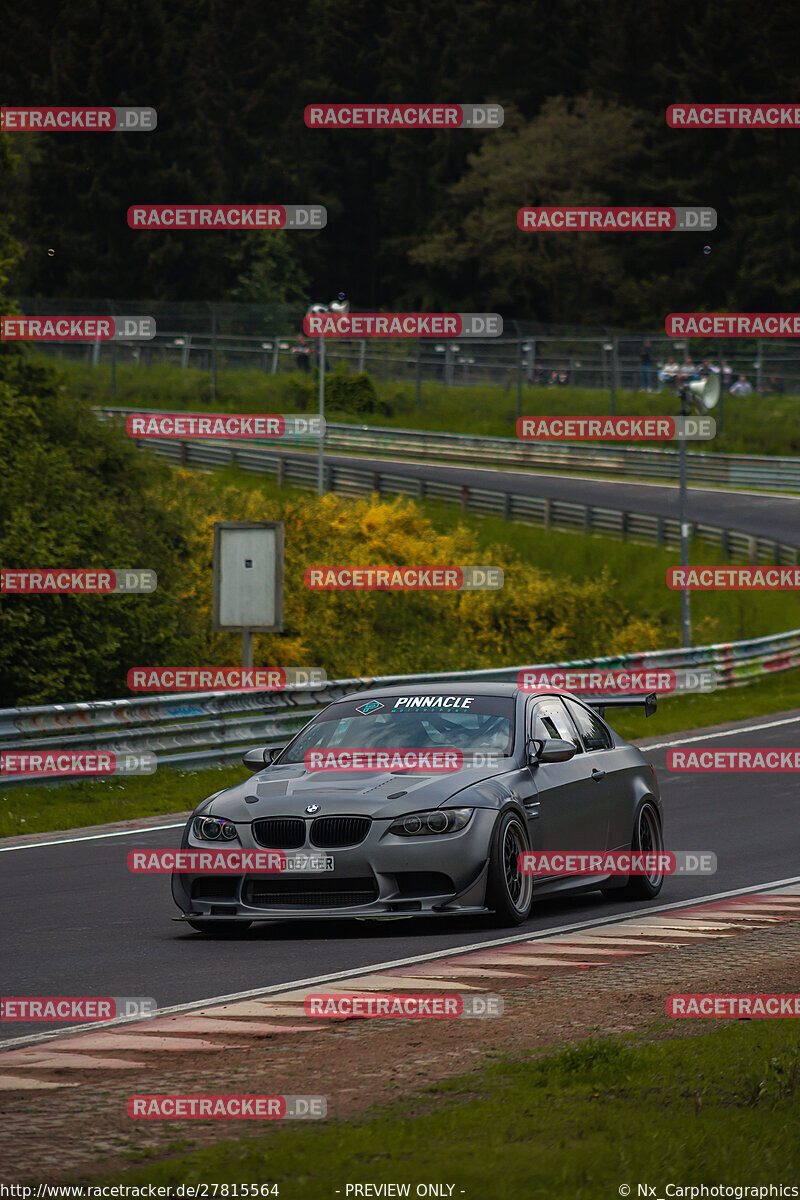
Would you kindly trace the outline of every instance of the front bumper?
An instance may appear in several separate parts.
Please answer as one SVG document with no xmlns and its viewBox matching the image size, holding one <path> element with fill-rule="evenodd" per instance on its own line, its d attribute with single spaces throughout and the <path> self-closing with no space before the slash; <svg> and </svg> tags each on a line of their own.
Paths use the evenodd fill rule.
<svg viewBox="0 0 800 1200">
<path fill-rule="evenodd" d="M 489 850 L 497 813 L 496 809 L 476 809 L 466 828 L 458 832 L 410 839 L 387 833 L 392 821 L 373 820 L 366 838 L 356 846 L 322 850 L 309 844 L 286 853 L 330 854 L 334 860 L 334 871 L 325 872 L 232 876 L 179 873 L 172 876 L 172 895 L 183 916 L 178 920 L 245 921 L 301 919 L 340 919 L 344 917 L 379 917 L 464 915 L 484 912 Z M 238 825 L 240 848 L 263 848 L 253 839 L 250 824 Z M 190 821 L 181 846 L 193 849 L 209 849 L 209 842 L 200 842 L 188 833 Z"/>
</svg>

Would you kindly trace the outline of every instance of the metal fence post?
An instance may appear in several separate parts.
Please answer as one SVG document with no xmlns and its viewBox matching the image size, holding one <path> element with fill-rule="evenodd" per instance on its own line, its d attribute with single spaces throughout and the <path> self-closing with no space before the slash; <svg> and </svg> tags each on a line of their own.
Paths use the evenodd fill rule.
<svg viewBox="0 0 800 1200">
<path fill-rule="evenodd" d="M 325 337 L 319 337 L 318 365 L 319 369 L 318 412 L 320 420 L 320 432 L 318 440 L 317 487 L 318 495 L 322 496 L 325 490 L 324 443 L 325 439 L 324 431 L 325 393 L 326 354 Z"/>
<path fill-rule="evenodd" d="M 216 401 L 217 391 L 217 322 L 216 309 L 213 303 L 208 303 L 211 310 L 211 339 L 212 343 L 211 352 L 211 397 L 212 401 Z"/>
<path fill-rule="evenodd" d="M 117 349 L 116 338 L 111 341 L 110 354 L 111 358 L 110 363 L 110 393 L 112 397 L 116 397 L 116 367 Z M 116 312 L 116 306 L 112 300 L 106 300 L 109 312 L 113 316 Z"/>
<path fill-rule="evenodd" d="M 416 342 L 415 384 L 415 405 L 418 410 L 421 406 L 421 340 L 417 337 Z"/>
</svg>

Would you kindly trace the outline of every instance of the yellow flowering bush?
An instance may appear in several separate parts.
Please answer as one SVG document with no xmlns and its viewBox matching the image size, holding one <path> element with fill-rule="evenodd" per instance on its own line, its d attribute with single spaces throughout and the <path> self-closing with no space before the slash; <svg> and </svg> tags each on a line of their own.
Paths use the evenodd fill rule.
<svg viewBox="0 0 800 1200">
<path fill-rule="evenodd" d="M 607 574 L 586 583 L 554 576 L 522 563 L 507 545 L 480 550 L 472 533 L 463 525 L 448 533 L 438 532 L 417 505 L 406 497 L 350 499 L 328 493 L 323 497 L 289 494 L 276 500 L 232 486 L 223 487 L 200 474 L 182 470 L 157 483 L 159 503 L 185 527 L 185 554 L 176 560 L 174 578 L 158 582 L 172 588 L 183 613 L 184 630 L 195 648 L 195 662 L 180 665 L 236 665 L 241 659 L 238 637 L 211 631 L 213 524 L 222 520 L 282 520 L 285 525 L 284 633 L 255 635 L 255 663 L 262 666 L 321 666 L 331 678 L 453 670 L 562 660 L 651 648 L 658 644 L 659 628 L 642 620 L 633 621 L 614 596 L 613 582 Z M 505 573 L 505 586 L 497 591 L 445 592 L 314 591 L 304 586 L 304 571 L 311 566 L 432 565 L 498 565 Z"/>
</svg>

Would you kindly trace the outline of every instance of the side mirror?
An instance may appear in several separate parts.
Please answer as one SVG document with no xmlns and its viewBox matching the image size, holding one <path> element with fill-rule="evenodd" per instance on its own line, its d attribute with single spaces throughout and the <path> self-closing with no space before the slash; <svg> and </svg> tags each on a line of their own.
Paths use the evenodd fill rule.
<svg viewBox="0 0 800 1200">
<path fill-rule="evenodd" d="M 530 739 L 528 747 L 528 755 L 529 763 L 552 763 L 568 761 L 577 753 L 577 745 L 570 741 L 559 739 Z"/>
<path fill-rule="evenodd" d="M 261 770 L 265 765 L 270 765 L 286 747 L 267 747 L 248 750 L 243 756 L 242 761 L 247 768 L 253 771 Z"/>
<path fill-rule="evenodd" d="M 544 744 L 541 739 L 529 738 L 527 744 L 527 761 L 529 765 L 534 765 L 540 761 L 540 755 Z"/>
</svg>

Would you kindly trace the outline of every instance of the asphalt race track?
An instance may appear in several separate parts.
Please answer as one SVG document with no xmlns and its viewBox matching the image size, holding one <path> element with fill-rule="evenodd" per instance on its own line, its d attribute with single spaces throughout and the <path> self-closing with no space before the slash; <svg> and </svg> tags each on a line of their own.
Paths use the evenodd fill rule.
<svg viewBox="0 0 800 1200">
<path fill-rule="evenodd" d="M 626 483 L 589 477 L 463 466 L 447 466 L 428 461 L 412 461 L 388 458 L 356 457 L 325 453 L 325 461 L 346 468 L 381 471 L 393 475 L 485 489 L 562 500 L 678 519 L 678 487 L 667 484 Z M 752 492 L 691 487 L 688 492 L 689 520 L 773 539 L 789 545 L 800 545 L 800 497 Z M 315 454 L 291 451 L 284 454 L 286 460 L 306 461 L 317 458 Z"/>
<path fill-rule="evenodd" d="M 2 849 L 0 893 L 6 915 L 1 936 L 4 996 L 153 996 L 159 1008 L 385 963 L 405 957 L 495 940 L 516 931 L 495 928 L 487 918 L 424 921 L 287 923 L 255 926 L 238 941 L 209 940 L 170 919 L 178 913 L 170 894 L 168 875 L 130 875 L 125 864 L 129 849 L 177 847 L 180 831 L 174 830 Z M 654 906 L 800 877 L 800 791 L 792 773 L 726 774 L 674 774 L 665 770 L 666 747 L 697 739 L 697 733 L 656 739 L 650 756 L 659 773 L 665 805 L 666 849 L 712 851 L 719 857 L 716 875 L 668 879 L 658 899 L 648 904 L 608 903 L 599 893 L 535 905 L 531 919 L 517 931 L 528 933 L 605 916 L 630 915 Z M 717 747 L 791 747 L 799 744 L 800 710 L 777 717 L 758 717 L 701 739 Z M 0 1041 L 55 1028 L 39 1023 L 2 1023 Z"/>
</svg>

